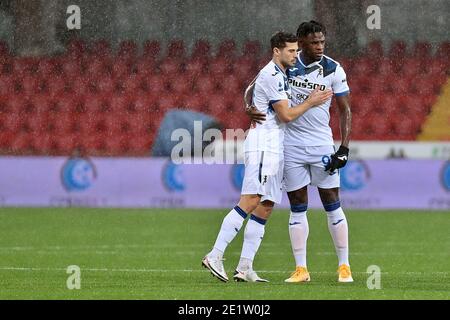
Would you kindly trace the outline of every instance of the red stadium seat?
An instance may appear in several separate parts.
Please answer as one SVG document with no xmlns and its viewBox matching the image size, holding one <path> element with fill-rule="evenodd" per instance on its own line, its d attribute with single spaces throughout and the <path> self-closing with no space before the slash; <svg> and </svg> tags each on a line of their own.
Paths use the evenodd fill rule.
<svg viewBox="0 0 450 320">
<path fill-rule="evenodd" d="M 167 58 L 161 62 L 160 66 L 159 66 L 161 71 L 164 75 L 165 76 L 172 77 L 172 78 L 177 76 L 177 74 L 181 72 L 181 63 L 177 60 L 169 58 Z"/>
<path fill-rule="evenodd" d="M 87 46 L 84 40 L 77 38 L 73 39 L 71 39 L 68 43 L 66 47 L 67 55 L 72 57 L 81 58 L 81 56 L 85 54 L 87 50 Z"/>
<path fill-rule="evenodd" d="M 16 112 L 8 112 L 3 121 L 3 125 L 5 130 L 9 132 L 15 133 L 20 131 L 24 128 L 25 122 L 24 118 L 20 113 Z"/>
<path fill-rule="evenodd" d="M 370 57 L 359 57 L 361 58 L 357 58 L 353 59 L 353 61 L 352 74 L 361 76 L 363 75 L 367 75 L 375 71 L 376 67 L 376 66 L 379 62 L 369 58 Z"/>
<path fill-rule="evenodd" d="M 2 40 L 0 40 L 0 56 L 8 56 L 9 54 L 9 47 L 7 43 L 8 42 L 6 42 Z"/>
<path fill-rule="evenodd" d="M 78 76 L 67 81 L 68 90 L 70 90 L 74 95 L 79 96 L 83 96 L 90 93 L 90 88 L 88 79 L 86 77 Z M 55 95 L 57 95 L 57 92 L 55 92 Z"/>
<path fill-rule="evenodd" d="M 112 73 L 113 77 L 118 78 L 122 77 L 126 77 L 130 75 L 132 70 L 131 71 L 131 66 L 129 62 L 120 60 L 116 60 L 113 64 L 111 68 L 112 68 Z"/>
<path fill-rule="evenodd" d="M 52 110 L 54 108 L 52 100 L 48 95 L 35 95 L 30 98 L 30 102 L 34 107 L 35 112 L 38 114 L 46 114 Z"/>
<path fill-rule="evenodd" d="M 185 104 L 186 108 L 199 111 L 203 109 L 204 109 L 207 104 L 207 97 L 209 96 L 204 96 L 197 93 L 193 93 L 188 95 L 185 99 Z"/>
<path fill-rule="evenodd" d="M 25 76 L 20 79 L 16 79 L 16 83 L 18 83 L 20 88 L 20 92 L 27 96 L 35 94 L 40 93 L 41 89 L 41 83 L 40 79 L 36 78 L 37 77 L 26 75 L 28 76 Z"/>
<path fill-rule="evenodd" d="M 261 43 L 257 40 L 249 40 L 244 43 L 242 55 L 244 56 L 242 57 L 250 57 L 253 59 L 257 59 L 259 56 L 261 52 Z"/>
<path fill-rule="evenodd" d="M 220 92 L 221 92 L 225 95 L 238 95 L 242 96 L 244 92 L 244 89 L 238 77 L 237 77 L 233 75 L 229 75 L 223 78 L 216 79 L 216 84 L 219 88 Z"/>
<path fill-rule="evenodd" d="M 232 70 L 232 66 L 231 61 L 223 57 L 212 59 L 208 67 L 209 73 L 216 78 L 222 77 L 226 75 L 231 74 Z"/>
<path fill-rule="evenodd" d="M 66 80 L 61 76 L 51 76 L 53 77 L 49 77 L 46 81 L 46 86 L 48 94 L 52 96 L 58 96 L 65 93 L 67 89 Z"/>
<path fill-rule="evenodd" d="M 167 91 L 163 80 L 162 77 L 158 76 L 153 76 L 147 79 L 144 79 L 144 81 L 149 93 L 161 94 Z"/>
<path fill-rule="evenodd" d="M 80 136 L 80 142 L 82 151 L 83 150 L 88 154 L 96 153 L 102 150 L 102 149 L 106 149 L 106 139 L 105 139 L 100 135 L 95 134 L 91 135 L 84 135 Z"/>
<path fill-rule="evenodd" d="M 128 145 L 129 150 L 132 154 L 141 155 L 149 155 L 151 150 L 151 147 L 152 137 L 146 136 L 136 136 L 130 139 L 129 138 Z"/>
<path fill-rule="evenodd" d="M 52 153 L 59 156 L 69 156 L 75 153 L 75 152 L 78 148 L 78 144 L 80 143 L 79 139 L 79 135 L 76 133 L 72 133 L 57 137 L 53 138 L 51 154 Z"/>
<path fill-rule="evenodd" d="M 448 40 L 447 42 L 443 42 L 441 43 L 436 51 L 435 56 L 435 58 L 445 60 L 450 60 L 450 43 Z"/>
<path fill-rule="evenodd" d="M 398 40 L 393 42 L 392 41 L 389 53 L 389 58 L 394 59 L 402 59 L 406 57 L 407 55 L 407 46 L 405 42 L 400 40 Z"/>
<path fill-rule="evenodd" d="M 99 58 L 92 58 L 87 61 L 86 65 L 86 69 L 85 73 L 91 77 L 99 77 L 105 75 L 107 70 L 105 65 L 105 61 L 103 59 Z"/>
<path fill-rule="evenodd" d="M 7 98 L 7 103 L 6 101 L 7 109 L 10 110 L 12 112 L 18 113 L 23 111 L 26 107 L 28 103 L 28 102 L 23 96 L 19 95 L 12 95 Z"/>
<path fill-rule="evenodd" d="M 423 61 L 431 59 L 431 53 L 432 47 L 430 43 L 428 42 L 418 42 L 414 45 L 412 57 L 413 56 L 415 58 Z"/>
<path fill-rule="evenodd" d="M 156 60 L 148 58 L 144 58 L 146 59 L 139 59 L 136 64 L 135 68 L 138 74 L 144 76 L 149 76 L 156 73 L 157 68 L 157 64 Z"/>
<path fill-rule="evenodd" d="M 128 60 L 132 59 L 131 60 L 135 59 L 137 55 L 138 47 L 137 45 L 134 41 L 130 40 L 124 40 L 119 44 L 118 55 L 121 59 Z"/>
<path fill-rule="evenodd" d="M 143 84 L 142 77 L 135 74 L 129 76 L 122 79 L 121 80 L 123 91 L 126 94 L 133 94 L 135 95 L 137 93 L 142 94 L 143 88 Z"/>
<path fill-rule="evenodd" d="M 395 139 L 402 140 L 413 140 L 417 134 L 418 127 L 416 123 L 411 119 L 407 117 L 403 117 L 401 120 L 399 119 L 393 122 L 393 124 L 395 135 Z"/>
<path fill-rule="evenodd" d="M 170 92 L 171 92 L 175 95 L 182 95 L 187 93 L 192 92 L 192 83 L 187 76 L 178 76 L 177 78 L 169 82 Z"/>
<path fill-rule="evenodd" d="M 54 59 L 50 58 L 41 58 L 38 63 L 37 68 L 37 72 L 40 76 L 45 78 L 49 77 L 55 73 L 56 71 L 56 64 Z"/>
<path fill-rule="evenodd" d="M 47 114 L 45 113 L 38 113 L 31 116 L 27 117 L 25 121 L 25 125 L 28 131 L 35 135 L 38 135 L 44 132 L 47 132 L 48 127 L 48 123 Z"/>
<path fill-rule="evenodd" d="M 252 58 L 246 57 L 248 58 L 242 58 L 237 60 L 234 64 L 233 73 L 241 82 L 244 81 L 248 83 L 255 77 L 256 77 L 258 71 L 255 66 L 257 60 Z"/>
<path fill-rule="evenodd" d="M 134 110 L 133 111 L 138 114 L 142 114 L 149 113 L 154 111 L 152 106 L 156 103 L 156 102 L 152 100 L 153 99 L 149 97 L 144 95 L 141 95 L 137 97 L 136 98 L 133 105 L 134 106 Z"/>
<path fill-rule="evenodd" d="M 115 138 L 120 136 L 122 131 L 122 125 L 127 123 L 126 122 L 126 117 L 125 119 L 126 114 L 117 112 L 118 113 L 112 113 L 105 115 L 104 121 L 105 129 L 105 133 L 107 137 L 111 138 Z"/>
<path fill-rule="evenodd" d="M 216 53 L 216 57 L 223 58 L 230 62 L 236 58 L 237 48 L 235 41 L 232 39 L 224 39 L 219 45 Z"/>
<path fill-rule="evenodd" d="M 15 89 L 14 80 L 11 76 L 5 75 L 1 76 L 0 77 L 0 96 L 7 95 L 14 93 Z"/>
<path fill-rule="evenodd" d="M 202 60 L 198 59 L 190 59 L 185 65 L 185 70 L 186 74 L 192 78 L 198 77 L 200 75 L 206 70 L 206 67 L 203 58 Z"/>
<path fill-rule="evenodd" d="M 102 77 L 96 80 L 95 79 L 96 85 L 96 87 L 98 91 L 98 93 L 105 95 L 110 95 L 114 92 L 115 88 L 115 83 L 112 78 L 106 77 Z"/>
<path fill-rule="evenodd" d="M 61 65 L 62 71 L 66 77 L 74 77 L 80 74 L 81 74 L 82 69 L 81 67 L 81 63 L 77 60 L 67 59 L 69 60 L 63 60 Z M 90 74 L 93 70 L 89 70 Z"/>
<path fill-rule="evenodd" d="M 33 69 L 36 68 L 37 61 L 35 59 L 31 58 L 22 58 L 16 57 L 12 62 L 13 74 L 18 77 L 22 77 L 26 75 L 30 75 L 33 73 Z"/>
<path fill-rule="evenodd" d="M 11 143 L 10 147 L 13 153 L 20 154 L 25 154 L 29 153 L 32 149 L 31 138 L 31 136 L 26 133 L 22 132 L 14 136 L 11 142 Z"/>
<path fill-rule="evenodd" d="M 207 61 L 210 57 L 211 51 L 211 46 L 207 40 L 205 40 L 199 39 L 201 40 L 197 40 L 192 51 L 191 59 Z"/>
<path fill-rule="evenodd" d="M 412 84 L 411 87 L 412 91 L 416 93 L 420 96 L 429 96 L 438 93 L 438 92 L 435 87 L 435 85 L 432 81 L 431 78 L 427 78 L 422 76 L 417 76 L 412 80 Z"/>
<path fill-rule="evenodd" d="M 73 113 L 77 111 L 77 106 L 78 102 L 75 98 L 70 95 L 66 95 L 58 98 L 54 98 L 53 100 L 55 104 L 55 111 L 59 113 Z"/>
<path fill-rule="evenodd" d="M 97 40 L 92 43 L 90 50 L 90 55 L 102 58 L 111 56 L 111 47 L 108 41 L 104 40 Z"/>
<path fill-rule="evenodd" d="M 109 155 L 118 156 L 123 156 L 127 151 L 127 142 L 125 137 L 123 136 L 116 136 L 118 137 L 114 137 L 114 139 L 109 138 L 105 139 L 105 145 L 107 152 Z"/>
<path fill-rule="evenodd" d="M 422 73 L 423 67 L 423 63 L 419 60 L 412 58 L 406 58 L 402 64 L 401 67 L 401 74 L 407 77 L 413 77 L 420 73 Z"/>
<path fill-rule="evenodd" d="M 405 78 L 399 77 L 398 76 L 396 80 L 388 81 L 387 82 L 388 89 L 393 93 L 399 95 L 405 95 L 409 93 L 411 91 L 410 80 Z"/>
<path fill-rule="evenodd" d="M 51 151 L 53 142 L 54 139 L 50 133 L 42 133 L 38 134 L 32 134 L 30 143 L 34 154 L 39 154 L 43 155 L 47 154 Z"/>
<path fill-rule="evenodd" d="M 165 113 L 166 111 L 170 109 L 182 107 L 177 105 L 177 100 L 172 94 L 168 93 L 167 94 L 160 96 L 157 102 L 158 102 L 158 108 L 160 111 L 161 112 Z"/>
<path fill-rule="evenodd" d="M 130 99 L 128 96 L 122 95 L 118 95 L 120 96 L 113 96 L 109 98 L 110 106 L 110 112 L 113 114 L 119 113 L 123 113 L 130 108 Z"/>
<path fill-rule="evenodd" d="M 184 60 L 186 56 L 186 51 L 183 40 L 177 39 L 175 39 L 170 41 L 167 48 L 167 52 L 166 56 L 167 58 L 171 58 L 177 60 Z"/>
<path fill-rule="evenodd" d="M 105 98 L 97 95 L 86 95 L 84 98 L 84 105 L 86 113 L 91 114 L 101 112 L 103 111 L 103 106 L 105 102 Z"/>
<path fill-rule="evenodd" d="M 196 80 L 194 85 L 195 87 L 195 92 L 196 90 L 199 94 L 203 94 L 205 95 L 213 93 L 216 91 L 216 85 L 212 78 L 208 76 L 204 75 L 203 76 L 199 76 Z"/>
<path fill-rule="evenodd" d="M 57 114 L 51 113 L 48 118 L 49 128 L 50 131 L 59 136 L 60 135 L 64 135 L 66 134 L 75 132 L 76 129 L 75 124 L 76 115 L 69 113 L 61 113 Z"/>
<path fill-rule="evenodd" d="M 380 40 L 373 40 L 375 41 L 371 41 L 367 46 L 366 51 L 366 56 L 367 56 L 373 59 L 382 58 L 384 54 L 382 43 Z"/>
<path fill-rule="evenodd" d="M 143 46 L 143 57 L 149 58 L 154 60 L 158 59 L 161 51 L 161 46 L 158 40 L 146 40 Z"/>
<path fill-rule="evenodd" d="M 207 102 L 207 106 L 205 111 L 209 112 L 211 115 L 215 116 L 219 116 L 225 114 L 228 112 L 227 107 L 227 103 L 226 99 L 223 95 L 217 94 L 213 95 L 208 96 Z"/>
</svg>

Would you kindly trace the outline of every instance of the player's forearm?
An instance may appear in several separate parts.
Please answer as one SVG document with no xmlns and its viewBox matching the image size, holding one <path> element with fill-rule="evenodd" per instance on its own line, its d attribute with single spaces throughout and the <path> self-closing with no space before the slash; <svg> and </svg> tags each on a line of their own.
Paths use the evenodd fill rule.
<svg viewBox="0 0 450 320">
<path fill-rule="evenodd" d="M 347 107 L 341 109 L 339 114 L 340 120 L 340 129 L 342 141 L 341 144 L 342 145 L 348 148 L 349 144 L 351 129 L 351 118 L 352 118 L 350 109 L 347 105 Z"/>
<path fill-rule="evenodd" d="M 308 110 L 312 107 L 311 102 L 307 100 L 302 103 L 290 108 L 286 108 L 282 121 L 284 122 L 288 122 L 292 121 L 296 119 L 302 115 Z"/>
</svg>

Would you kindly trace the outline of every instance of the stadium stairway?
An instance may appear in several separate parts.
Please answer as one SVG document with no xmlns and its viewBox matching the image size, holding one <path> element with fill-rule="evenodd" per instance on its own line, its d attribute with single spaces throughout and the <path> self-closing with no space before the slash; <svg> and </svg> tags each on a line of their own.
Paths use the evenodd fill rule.
<svg viewBox="0 0 450 320">
<path fill-rule="evenodd" d="M 418 140 L 423 141 L 450 141 L 450 77 L 446 83 L 443 87 L 442 93 L 434 105 L 431 112 L 428 116 L 423 124 L 421 132 L 418 137 Z"/>
</svg>

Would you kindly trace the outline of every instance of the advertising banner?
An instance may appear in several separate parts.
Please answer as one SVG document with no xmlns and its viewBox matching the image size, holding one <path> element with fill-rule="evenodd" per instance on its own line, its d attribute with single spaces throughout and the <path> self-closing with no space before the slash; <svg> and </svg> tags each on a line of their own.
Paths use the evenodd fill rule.
<svg viewBox="0 0 450 320">
<path fill-rule="evenodd" d="M 174 164 L 167 158 L 118 158 L 0 157 L 0 206 L 111 207 L 199 208 L 228 208 L 234 206 L 239 198 L 244 172 L 244 165 Z M 450 209 L 450 162 L 438 160 L 406 160 L 361 160 L 351 161 L 339 172 L 341 183 L 341 201 L 345 208 L 376 209 Z M 316 187 L 309 186 L 309 208 L 323 208 Z M 283 203 L 278 207 L 289 208 L 287 196 L 283 194 Z"/>
</svg>

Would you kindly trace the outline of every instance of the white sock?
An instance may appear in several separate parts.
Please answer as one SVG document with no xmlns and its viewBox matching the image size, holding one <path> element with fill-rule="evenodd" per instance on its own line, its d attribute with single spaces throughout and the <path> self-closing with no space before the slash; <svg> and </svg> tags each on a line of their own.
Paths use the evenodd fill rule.
<svg viewBox="0 0 450 320">
<path fill-rule="evenodd" d="M 349 259 L 348 232 L 348 226 L 347 222 L 346 217 L 340 205 L 338 208 L 331 211 L 327 211 L 328 223 L 328 227 L 333 240 L 340 265 L 344 264 L 349 265 Z"/>
<path fill-rule="evenodd" d="M 235 206 L 224 218 L 220 230 L 213 248 L 209 255 L 214 256 L 222 256 L 230 242 L 233 240 L 240 230 L 247 215 L 239 206 Z"/>
<path fill-rule="evenodd" d="M 306 256 L 307 243 L 307 239 L 309 234 L 309 226 L 307 218 L 306 211 L 300 212 L 295 212 L 291 211 L 289 222 L 289 232 L 293 253 L 297 267 L 307 267 Z"/>
<path fill-rule="evenodd" d="M 252 264 L 257 251 L 263 238 L 265 231 L 265 226 L 266 220 L 252 215 L 251 216 L 247 223 L 244 234 L 244 240 L 242 249 L 241 256 L 237 269 L 240 271 L 244 271 L 252 269 Z"/>
</svg>

